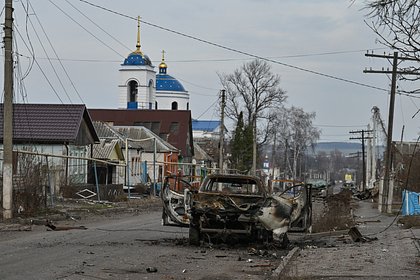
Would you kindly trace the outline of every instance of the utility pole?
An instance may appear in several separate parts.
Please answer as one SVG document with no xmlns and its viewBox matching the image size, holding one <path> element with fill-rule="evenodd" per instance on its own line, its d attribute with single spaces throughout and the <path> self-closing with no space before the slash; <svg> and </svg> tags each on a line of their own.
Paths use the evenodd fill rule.
<svg viewBox="0 0 420 280">
<path fill-rule="evenodd" d="M 253 120 L 252 118 L 253 124 L 252 122 L 253 130 L 253 155 L 252 160 L 251 175 L 256 175 L 256 165 L 257 159 L 257 110 L 255 107 L 255 111 L 253 114 Z M 256 102 L 256 107 L 257 105 L 257 100 Z"/>
<path fill-rule="evenodd" d="M 366 171 L 365 152 L 365 139 L 371 139 L 371 137 L 367 137 L 366 138 L 365 133 L 369 133 L 373 131 L 371 130 L 360 130 L 356 131 L 351 131 L 348 133 L 354 134 L 358 133 L 361 134 L 361 137 L 350 137 L 350 139 L 357 139 L 362 140 L 362 179 L 363 177 L 362 184 L 362 191 L 364 191 L 366 187 Z"/>
<path fill-rule="evenodd" d="M 224 144 L 224 120 L 225 102 L 225 89 L 222 89 L 221 92 L 221 119 L 219 133 L 220 131 L 219 140 L 219 173 L 222 174 L 223 172 L 223 162 L 224 148 L 223 150 Z"/>
<path fill-rule="evenodd" d="M 3 116 L 4 121 L 3 126 L 3 219 L 11 219 L 13 206 L 12 204 L 13 192 L 13 115 L 13 51 L 12 47 L 13 25 L 13 6 L 12 4 L 13 0 L 5 0 L 5 14 L 4 35 L 5 58 L 4 65 L 4 93 Z"/>
<path fill-rule="evenodd" d="M 355 184 L 357 184 L 357 180 L 359 180 L 358 173 L 359 173 L 360 159 L 362 156 L 362 152 L 360 151 L 358 151 L 354 153 L 349 153 L 350 158 L 356 158 L 357 160 L 357 164 L 358 168 L 355 173 L 354 175 L 353 182 L 354 180 Z"/>
<path fill-rule="evenodd" d="M 365 56 L 370 57 L 383 58 L 388 59 L 392 59 L 392 71 L 383 69 L 381 70 L 368 70 L 366 69 L 362 72 L 367 73 L 371 73 L 392 74 L 391 85 L 390 100 L 389 107 L 388 124 L 387 143 L 385 157 L 385 165 L 383 185 L 382 198 L 382 205 L 386 205 L 386 209 L 382 207 L 381 212 L 393 213 L 392 212 L 393 188 L 393 184 L 390 184 L 390 176 L 392 165 L 392 141 L 393 129 L 394 109 L 396 89 L 396 82 L 398 74 L 412 75 L 420 75 L 419 71 L 398 71 L 398 61 L 401 60 L 402 61 L 407 60 L 418 61 L 417 59 L 405 57 L 399 57 L 398 52 L 394 52 L 393 56 L 389 55 L 379 55 L 366 53 Z"/>
</svg>

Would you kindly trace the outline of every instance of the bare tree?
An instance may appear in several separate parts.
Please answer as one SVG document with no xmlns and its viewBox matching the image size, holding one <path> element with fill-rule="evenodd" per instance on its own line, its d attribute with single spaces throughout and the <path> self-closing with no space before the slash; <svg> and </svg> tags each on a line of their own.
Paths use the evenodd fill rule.
<svg viewBox="0 0 420 280">
<path fill-rule="evenodd" d="M 225 111 L 227 117 L 237 122 L 242 111 L 244 115 L 245 126 L 253 126 L 253 165 L 252 169 L 255 173 L 256 164 L 257 142 L 261 143 L 266 141 L 268 137 L 268 124 L 272 119 L 272 114 L 270 114 L 270 110 L 281 107 L 286 97 L 286 93 L 280 87 L 280 76 L 273 73 L 270 65 L 265 61 L 257 59 L 243 65 L 231 74 L 220 74 L 219 77 L 222 84 L 226 91 L 226 104 Z M 256 135 L 263 136 L 258 140 Z"/>
<path fill-rule="evenodd" d="M 278 113 L 274 127 L 275 132 L 280 144 L 280 148 L 284 151 L 285 161 L 287 165 L 286 167 L 289 171 L 293 180 L 298 179 L 298 162 L 300 162 L 306 150 L 314 145 L 320 136 L 320 130 L 314 127 L 312 123 L 316 116 L 315 112 L 309 113 L 304 112 L 303 109 L 292 106 L 291 108 L 284 108 Z"/>
<path fill-rule="evenodd" d="M 392 49 L 396 50 L 403 55 L 420 61 L 420 1 L 414 0 L 367 0 L 368 17 L 373 21 L 367 22 L 368 26 L 379 36 L 380 43 Z M 419 67 L 412 66 L 404 69 L 414 71 L 420 69 Z"/>
<path fill-rule="evenodd" d="M 243 65 L 231 74 L 219 74 L 220 81 L 226 90 L 227 103 L 226 106 L 226 116 L 232 120 L 237 121 L 242 111 L 247 125 L 252 124 L 255 116 L 258 118 L 266 118 L 267 110 L 281 106 L 286 97 L 285 91 L 280 88 L 280 76 L 272 73 L 271 66 L 265 61 L 257 59 Z"/>
</svg>

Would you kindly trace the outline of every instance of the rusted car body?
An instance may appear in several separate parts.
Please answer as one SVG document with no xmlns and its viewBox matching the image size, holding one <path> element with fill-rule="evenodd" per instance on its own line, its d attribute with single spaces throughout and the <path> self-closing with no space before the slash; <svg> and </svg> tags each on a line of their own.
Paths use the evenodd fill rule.
<svg viewBox="0 0 420 280">
<path fill-rule="evenodd" d="M 310 187 L 302 185 L 289 189 L 294 191 L 294 194 L 285 192 L 278 195 L 270 195 L 259 178 L 254 176 L 215 174 L 206 177 L 198 190 L 191 190 L 186 183 L 181 180 L 182 188 L 174 189 L 166 183 L 161 194 L 164 203 L 163 220 L 165 225 L 189 226 L 189 239 L 191 244 L 198 245 L 201 239 L 217 237 L 223 240 L 244 236 L 254 241 L 271 241 L 273 237 L 279 238 L 290 229 L 303 231 L 309 229 L 311 222 L 311 208 Z"/>
</svg>

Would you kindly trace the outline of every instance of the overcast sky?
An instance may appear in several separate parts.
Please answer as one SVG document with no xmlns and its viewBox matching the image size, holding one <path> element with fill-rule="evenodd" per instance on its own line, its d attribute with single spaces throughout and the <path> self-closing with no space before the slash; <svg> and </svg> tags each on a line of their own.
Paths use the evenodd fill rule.
<svg viewBox="0 0 420 280">
<path fill-rule="evenodd" d="M 286 106 L 296 106 L 317 114 L 315 124 L 322 130 L 321 141 L 349 141 L 349 130 L 365 129 L 370 120 L 372 106 L 379 106 L 384 122 L 388 119 L 388 92 L 372 88 L 390 89 L 390 77 L 383 74 L 363 74 L 365 67 L 377 69 L 390 67 L 389 61 L 365 57 L 366 50 L 373 50 L 377 53 L 390 52 L 377 42 L 374 34 L 364 22 L 367 11 L 362 9 L 361 0 L 350 6 L 350 0 L 215 0 L 211 1 L 179 0 L 158 1 L 154 0 L 87 0 L 92 3 L 121 14 L 112 13 L 78 0 L 31 0 L 28 24 L 22 4 L 27 5 L 26 1 L 14 1 L 17 48 L 21 76 L 29 70 L 24 81 L 26 92 L 17 84 L 17 101 L 22 102 L 24 95 L 29 102 L 44 103 L 85 103 L 88 108 L 117 108 L 119 76 L 118 70 L 125 57 L 135 49 L 137 24 L 131 17 L 141 16 L 143 21 L 243 52 L 269 58 L 280 63 L 271 63 L 273 71 L 281 76 L 281 85 L 288 95 Z M 190 94 L 190 104 L 193 118 L 215 120 L 219 118 L 215 105 L 221 88 L 217 73 L 230 73 L 252 59 L 246 55 L 224 49 L 142 23 L 141 30 L 141 43 L 143 52 L 149 56 L 156 67 L 160 63 L 162 49 L 166 50 L 166 59 L 169 74 L 179 79 Z M 412 118 L 420 106 L 420 99 L 397 95 L 395 109 L 394 139 L 400 139 L 403 124 L 405 127 L 405 140 L 417 139 L 420 114 Z M 67 72 L 54 60 L 50 61 L 61 79 L 62 86 L 54 74 L 43 48 L 52 59 L 57 54 Z M 293 66 L 339 78 L 334 79 L 293 68 Z M 31 53 L 32 48 L 38 62 L 29 67 Z M 404 82 L 399 82 L 400 89 L 409 89 L 414 86 Z M 362 86 L 338 79 L 343 79 L 366 85 Z M 42 48 L 37 36 L 42 40 Z M 47 40 L 42 27 L 48 36 Z"/>
</svg>

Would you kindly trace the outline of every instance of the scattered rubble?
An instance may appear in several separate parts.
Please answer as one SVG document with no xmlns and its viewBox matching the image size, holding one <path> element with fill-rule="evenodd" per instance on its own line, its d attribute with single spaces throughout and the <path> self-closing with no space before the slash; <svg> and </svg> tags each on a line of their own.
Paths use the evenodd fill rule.
<svg viewBox="0 0 420 280">
<path fill-rule="evenodd" d="M 372 237 L 363 236 L 360 232 L 356 227 L 351 227 L 348 233 L 350 237 L 351 237 L 354 242 L 369 242 L 374 241 L 379 239 L 377 237 L 371 238 Z"/>
</svg>

